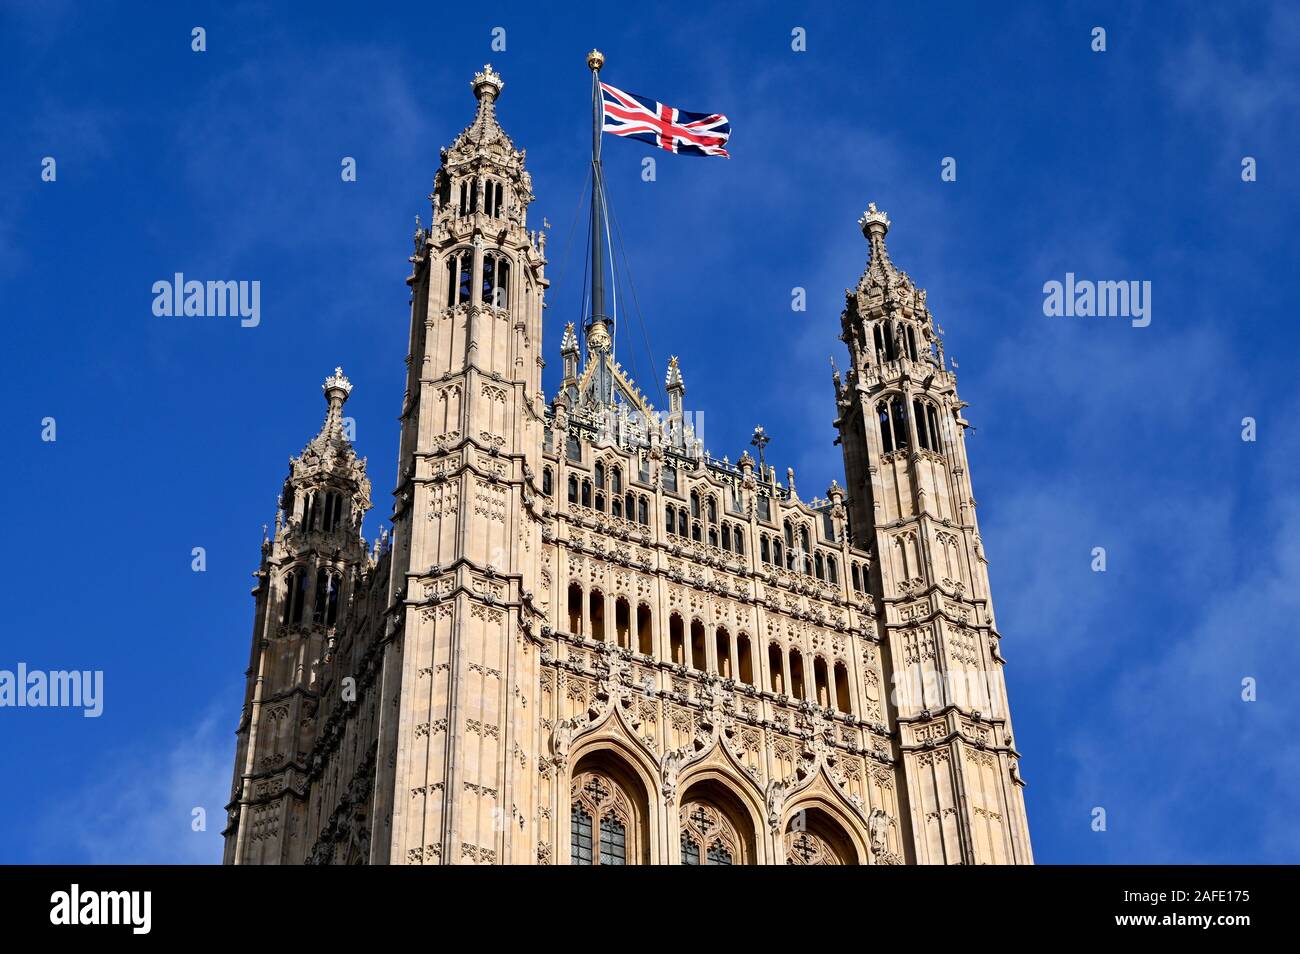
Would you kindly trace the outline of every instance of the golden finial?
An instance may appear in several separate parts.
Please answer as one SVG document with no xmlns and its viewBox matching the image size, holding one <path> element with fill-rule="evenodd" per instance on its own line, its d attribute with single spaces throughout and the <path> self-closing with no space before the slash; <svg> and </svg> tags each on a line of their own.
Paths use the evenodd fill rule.
<svg viewBox="0 0 1300 954">
<path fill-rule="evenodd" d="M 593 49 L 587 55 L 587 64 L 593 72 L 598 72 L 602 67 L 605 61 L 604 55 L 598 49 Z"/>
</svg>

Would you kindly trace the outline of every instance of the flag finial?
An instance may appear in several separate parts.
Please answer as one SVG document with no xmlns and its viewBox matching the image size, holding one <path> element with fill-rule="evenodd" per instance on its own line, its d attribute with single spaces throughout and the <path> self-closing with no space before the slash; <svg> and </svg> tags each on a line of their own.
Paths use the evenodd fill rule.
<svg viewBox="0 0 1300 954">
<path fill-rule="evenodd" d="M 604 54 L 596 49 L 592 49 L 587 55 L 586 62 L 592 72 L 598 72 L 602 67 L 605 61 Z"/>
</svg>

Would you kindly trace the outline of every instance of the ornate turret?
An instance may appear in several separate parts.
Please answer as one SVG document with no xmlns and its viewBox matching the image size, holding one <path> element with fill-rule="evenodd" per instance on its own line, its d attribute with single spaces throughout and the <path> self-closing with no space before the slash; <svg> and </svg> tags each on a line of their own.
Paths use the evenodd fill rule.
<svg viewBox="0 0 1300 954">
<path fill-rule="evenodd" d="M 227 825 L 226 862 L 231 863 L 283 863 L 292 860 L 309 834 L 300 794 L 305 790 L 307 771 L 303 763 L 316 738 L 316 718 L 324 690 L 322 675 L 340 634 L 355 624 L 350 613 L 370 566 L 360 525 L 372 502 L 365 459 L 357 457 L 350 440 L 352 422 L 342 412 L 353 386 L 339 367 L 322 383 L 328 411 L 320 431 L 291 462 L 281 497 L 274 541 L 263 541 L 262 558 L 257 574 L 255 621 L 243 712 L 238 732 L 236 767 Z"/>
<path fill-rule="evenodd" d="M 287 520 L 285 543 L 298 548 L 313 545 L 312 535 L 327 534 L 335 547 L 352 549 L 358 544 L 362 519 L 371 505 L 371 487 L 366 471 L 366 460 L 357 456 L 349 439 L 350 422 L 343 417 L 343 407 L 351 393 L 352 385 L 339 367 L 324 382 L 322 389 L 328 405 L 325 420 L 319 432 L 306 446 L 299 456 L 290 460 L 290 471 L 285 483 L 282 504 Z"/>
<path fill-rule="evenodd" d="M 940 822 L 922 801 L 908 821 L 919 863 L 1027 863 L 1032 858 L 1008 710 L 984 555 L 980 547 L 955 375 L 943 368 L 941 347 L 924 293 L 891 260 L 885 244 L 889 218 L 872 203 L 859 221 L 869 246 L 869 262 L 855 289 L 847 291 L 841 334 L 852 360 L 844 379 L 832 368 L 847 486 L 828 489 L 834 526 L 847 528 L 853 544 L 876 554 L 868 583 L 883 625 L 882 657 L 896 674 L 896 685 L 915 688 L 896 692 L 892 702 L 899 724 L 899 753 L 911 792 L 933 787 L 923 798 L 954 807 L 952 819 Z M 981 726 L 989 740 L 977 754 L 947 742 L 950 725 Z"/>
<path fill-rule="evenodd" d="M 869 245 L 868 265 L 854 290 L 847 291 L 842 338 L 865 364 L 850 369 L 850 374 L 865 372 L 869 378 L 878 375 L 880 366 L 900 359 L 937 367 L 936 347 L 938 340 L 932 319 L 927 308 L 925 291 L 918 291 L 910 277 L 893 264 L 886 247 L 885 238 L 891 224 L 887 215 L 871 202 L 858 222 Z"/>
</svg>

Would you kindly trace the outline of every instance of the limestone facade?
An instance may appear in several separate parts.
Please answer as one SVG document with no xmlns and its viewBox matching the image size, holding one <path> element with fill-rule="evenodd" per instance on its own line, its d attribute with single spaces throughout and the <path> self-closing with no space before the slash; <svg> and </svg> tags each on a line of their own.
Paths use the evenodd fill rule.
<svg viewBox="0 0 1300 954">
<path fill-rule="evenodd" d="M 475 76 L 476 118 L 440 156 L 429 227 L 417 229 L 409 279 L 413 306 L 391 530 L 368 547 L 360 531 L 371 497 L 365 462 L 352 451 L 342 410 L 352 386 L 339 370 L 325 381 L 326 423 L 290 467 L 273 538 L 264 539 L 256 580 L 254 630 L 226 830 L 226 863 L 439 864 L 971 864 L 1032 862 L 1018 761 L 1001 675 L 1003 665 L 966 459 L 961 401 L 923 292 L 891 263 L 884 242 L 889 220 L 872 206 L 861 221 L 869 246 L 867 271 L 847 296 L 841 323 L 850 363 L 832 382 L 846 481 L 809 500 L 760 460 L 712 458 L 695 435 L 678 360 L 669 362 L 666 410 L 655 410 L 616 360 L 604 325 L 585 329 L 585 354 L 573 324 L 561 337 L 562 386 L 549 402 L 542 391 L 545 234 L 526 227 L 533 186 L 519 152 L 496 120 L 502 78 L 488 68 Z"/>
</svg>

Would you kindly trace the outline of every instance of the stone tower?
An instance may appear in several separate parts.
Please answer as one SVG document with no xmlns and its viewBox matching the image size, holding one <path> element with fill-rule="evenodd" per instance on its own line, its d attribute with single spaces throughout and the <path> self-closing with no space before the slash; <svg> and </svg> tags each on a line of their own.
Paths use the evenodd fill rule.
<svg viewBox="0 0 1300 954">
<path fill-rule="evenodd" d="M 440 155 L 428 229 L 417 225 L 410 278 L 411 318 L 391 528 L 368 549 L 358 533 L 371 491 L 340 415 L 351 387 L 340 371 L 326 381 L 327 424 L 291 467 L 273 540 L 263 541 L 248 680 L 226 829 L 226 862 L 346 864 L 795 864 L 1028 863 L 1031 857 L 985 568 L 973 511 L 958 397 L 923 295 L 889 260 L 883 243 L 888 221 L 872 207 L 862 222 L 871 246 L 869 267 L 842 314 L 852 365 L 834 384 L 847 483 L 808 498 L 766 462 L 762 428 L 734 463 L 705 449 L 677 356 L 665 362 L 665 407 L 657 410 L 615 356 L 614 316 L 598 303 L 559 335 L 560 383 L 549 402 L 541 390 L 545 233 L 527 230 L 531 177 L 495 115 L 503 80 L 487 66 L 473 80 L 475 119 Z"/>
<path fill-rule="evenodd" d="M 923 291 L 892 263 L 884 243 L 890 220 L 872 204 L 859 223 L 870 246 L 868 266 L 856 288 L 847 292 L 841 331 L 852 361 L 844 381 L 835 375 L 839 433 L 844 455 L 849 515 L 854 541 L 875 553 L 870 582 L 882 629 L 882 652 L 894 681 L 893 707 L 910 811 L 906 820 L 919 863 L 1029 863 L 1032 857 L 1003 674 L 1003 658 L 990 595 L 986 561 L 980 539 L 964 440 L 965 426 L 954 373 L 946 368 L 941 341 Z"/>
<path fill-rule="evenodd" d="M 542 239 L 527 230 L 527 208 L 534 198 L 523 158 L 498 123 L 494 106 L 504 84 L 487 66 L 472 81 L 478 111 L 473 121 L 444 152 L 435 181 L 431 230 L 418 232 L 410 284 L 413 296 L 407 383 L 402 413 L 389 600 L 401 650 L 386 661 L 385 682 L 400 688 L 400 704 L 381 715 L 380 777 L 393 772 L 391 861 L 529 861 L 518 835 L 533 803 L 531 780 L 522 774 L 536 744 L 527 727 L 535 709 L 536 657 L 524 635 L 541 529 L 529 507 L 542 446 L 540 341 L 545 278 Z"/>
<path fill-rule="evenodd" d="M 226 838 L 225 863 L 266 864 L 300 860 L 301 845 L 307 838 L 307 793 L 311 781 L 308 760 L 317 743 L 317 716 L 321 701 L 321 665 L 328 660 L 354 598 L 366 588 L 360 574 L 368 559 L 360 532 L 362 520 L 372 501 L 365 459 L 358 459 L 347 437 L 342 409 L 353 387 L 339 368 L 323 384 L 328 410 L 322 430 L 291 463 L 279 503 L 274 540 L 263 540 L 261 563 L 256 574 L 254 631 L 242 718 L 238 730 L 234 788 L 229 813 L 239 836 Z"/>
</svg>

